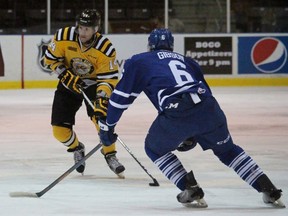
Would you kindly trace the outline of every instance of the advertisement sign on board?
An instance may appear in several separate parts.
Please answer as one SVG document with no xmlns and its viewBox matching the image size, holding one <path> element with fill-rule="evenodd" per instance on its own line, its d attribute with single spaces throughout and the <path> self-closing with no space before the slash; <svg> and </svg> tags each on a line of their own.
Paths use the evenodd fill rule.
<svg viewBox="0 0 288 216">
<path fill-rule="evenodd" d="M 185 55 L 192 58 L 198 62 L 202 69 L 204 74 L 232 74 L 232 37 L 185 37 L 184 46 L 185 44 L 184 51 Z"/>
<path fill-rule="evenodd" d="M 288 37 L 280 37 L 282 36 L 274 37 L 253 37 L 239 37 L 238 42 L 238 74 L 263 74 L 284 73 L 288 73 L 287 49 L 288 47 Z"/>
</svg>

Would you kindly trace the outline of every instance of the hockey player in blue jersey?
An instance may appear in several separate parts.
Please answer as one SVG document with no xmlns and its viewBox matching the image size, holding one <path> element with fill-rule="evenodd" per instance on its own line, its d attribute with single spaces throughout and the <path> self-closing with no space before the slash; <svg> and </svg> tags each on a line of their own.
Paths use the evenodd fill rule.
<svg viewBox="0 0 288 216">
<path fill-rule="evenodd" d="M 219 159 L 222 163 L 231 168 L 246 182 L 259 192 L 263 193 L 263 202 L 279 207 L 286 207 L 280 199 L 282 190 L 276 188 L 267 176 L 251 157 L 239 146 L 234 143 L 228 129 L 225 115 L 218 104 L 205 80 L 198 64 L 192 59 L 184 56 L 173 51 L 174 39 L 170 31 L 166 29 L 154 29 L 148 39 L 149 52 L 138 54 L 127 60 L 124 66 L 122 77 L 110 97 L 106 121 L 100 120 L 100 138 L 104 145 L 108 146 L 118 140 L 114 129 L 122 114 L 133 102 L 141 92 L 144 92 L 158 111 L 158 115 L 151 126 L 145 140 L 145 151 L 154 164 L 161 170 L 163 174 L 181 190 L 176 199 L 182 204 L 203 207 L 207 207 L 204 197 L 204 192 L 195 179 L 192 171 L 187 173 L 181 162 L 173 152 L 177 148 L 182 151 L 193 147 L 197 142 L 204 151 L 210 149 Z"/>
</svg>

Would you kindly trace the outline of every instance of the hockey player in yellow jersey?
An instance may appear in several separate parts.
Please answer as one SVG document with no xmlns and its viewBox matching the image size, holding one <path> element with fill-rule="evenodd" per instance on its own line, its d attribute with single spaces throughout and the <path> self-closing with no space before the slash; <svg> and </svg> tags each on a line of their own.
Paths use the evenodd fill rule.
<svg viewBox="0 0 288 216">
<path fill-rule="evenodd" d="M 118 67 L 115 61 L 116 55 L 115 49 L 109 39 L 105 37 L 98 32 L 101 18 L 99 13 L 93 9 L 85 9 L 77 19 L 76 26 L 63 28 L 59 29 L 54 36 L 45 53 L 45 64 L 49 66 L 57 75 L 59 79 L 53 102 L 51 121 L 54 137 L 68 148 L 67 151 L 74 153 L 74 158 L 75 164 L 85 156 L 85 148 L 84 144 L 80 142 L 73 128 L 76 113 L 82 105 L 83 99 L 81 92 L 82 89 L 95 106 L 94 110 L 84 101 L 86 105 L 87 114 L 96 126 L 97 131 L 99 131 L 98 122 L 99 119 L 105 119 L 106 115 L 109 97 L 118 82 Z M 124 177 L 123 173 L 125 168 L 118 160 L 116 156 L 116 148 L 115 143 L 111 146 L 107 147 L 103 146 L 101 151 L 105 158 L 108 165 L 113 172 L 120 177 Z M 85 167 L 85 162 L 76 170 L 83 174 Z"/>
</svg>

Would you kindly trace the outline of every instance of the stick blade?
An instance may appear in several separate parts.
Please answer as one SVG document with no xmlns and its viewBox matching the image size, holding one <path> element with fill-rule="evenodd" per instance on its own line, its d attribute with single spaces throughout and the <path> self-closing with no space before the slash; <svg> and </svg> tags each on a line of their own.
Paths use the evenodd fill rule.
<svg viewBox="0 0 288 216">
<path fill-rule="evenodd" d="M 14 198 L 14 197 L 18 198 L 16 197 L 25 197 L 36 198 L 40 197 L 36 194 L 38 193 L 26 192 L 11 192 L 10 191 L 9 196 Z"/>
<path fill-rule="evenodd" d="M 149 183 L 149 186 L 160 186 L 157 180 L 153 178 L 153 183 Z"/>
</svg>

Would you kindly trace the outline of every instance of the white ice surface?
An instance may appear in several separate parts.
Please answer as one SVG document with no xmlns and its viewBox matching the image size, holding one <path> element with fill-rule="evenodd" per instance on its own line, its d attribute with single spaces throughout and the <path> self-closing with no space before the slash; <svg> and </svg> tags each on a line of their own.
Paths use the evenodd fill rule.
<svg viewBox="0 0 288 216">
<path fill-rule="evenodd" d="M 126 166 L 125 179 L 119 179 L 109 170 L 103 157 L 99 151 L 87 160 L 85 175 L 81 176 L 77 172 L 73 172 L 40 198 L 10 198 L 8 193 L 17 191 L 30 192 L 39 192 L 51 183 L 73 165 L 72 155 L 66 152 L 66 148 L 56 141 L 52 135 L 50 119 L 54 89 L 34 89 L 32 90 L 0 90 L 0 145 L 1 149 L 0 166 L 0 215 L 6 216 L 61 215 L 146 215 L 174 215 L 228 216 L 232 215 L 287 216 L 288 210 L 271 208 L 262 202 L 262 196 L 237 176 L 234 171 L 225 166 L 209 151 L 203 152 L 198 145 L 193 151 L 182 153 L 176 153 L 182 161 L 188 171 L 192 169 L 198 181 L 205 191 L 205 198 L 209 206 L 207 209 L 188 209 L 179 204 L 176 199 L 179 190 L 164 177 L 145 154 L 143 146 L 143 142 L 147 131 L 156 114 L 155 110 L 145 96 L 141 95 L 135 102 L 124 114 L 116 129 L 120 137 L 151 175 L 159 181 L 161 187 L 152 187 L 148 185 L 152 180 L 123 147 L 118 143 L 117 147 L 119 160 Z M 275 185 L 283 190 L 282 201 L 288 206 L 288 87 L 271 87 L 231 88 L 212 88 L 214 94 L 227 115 L 230 131 L 235 142 L 246 150 L 271 179 Z M 90 151 L 99 141 L 95 128 L 86 115 L 84 105 L 77 114 L 75 130 L 79 138 L 86 146 L 86 152 Z"/>
</svg>

